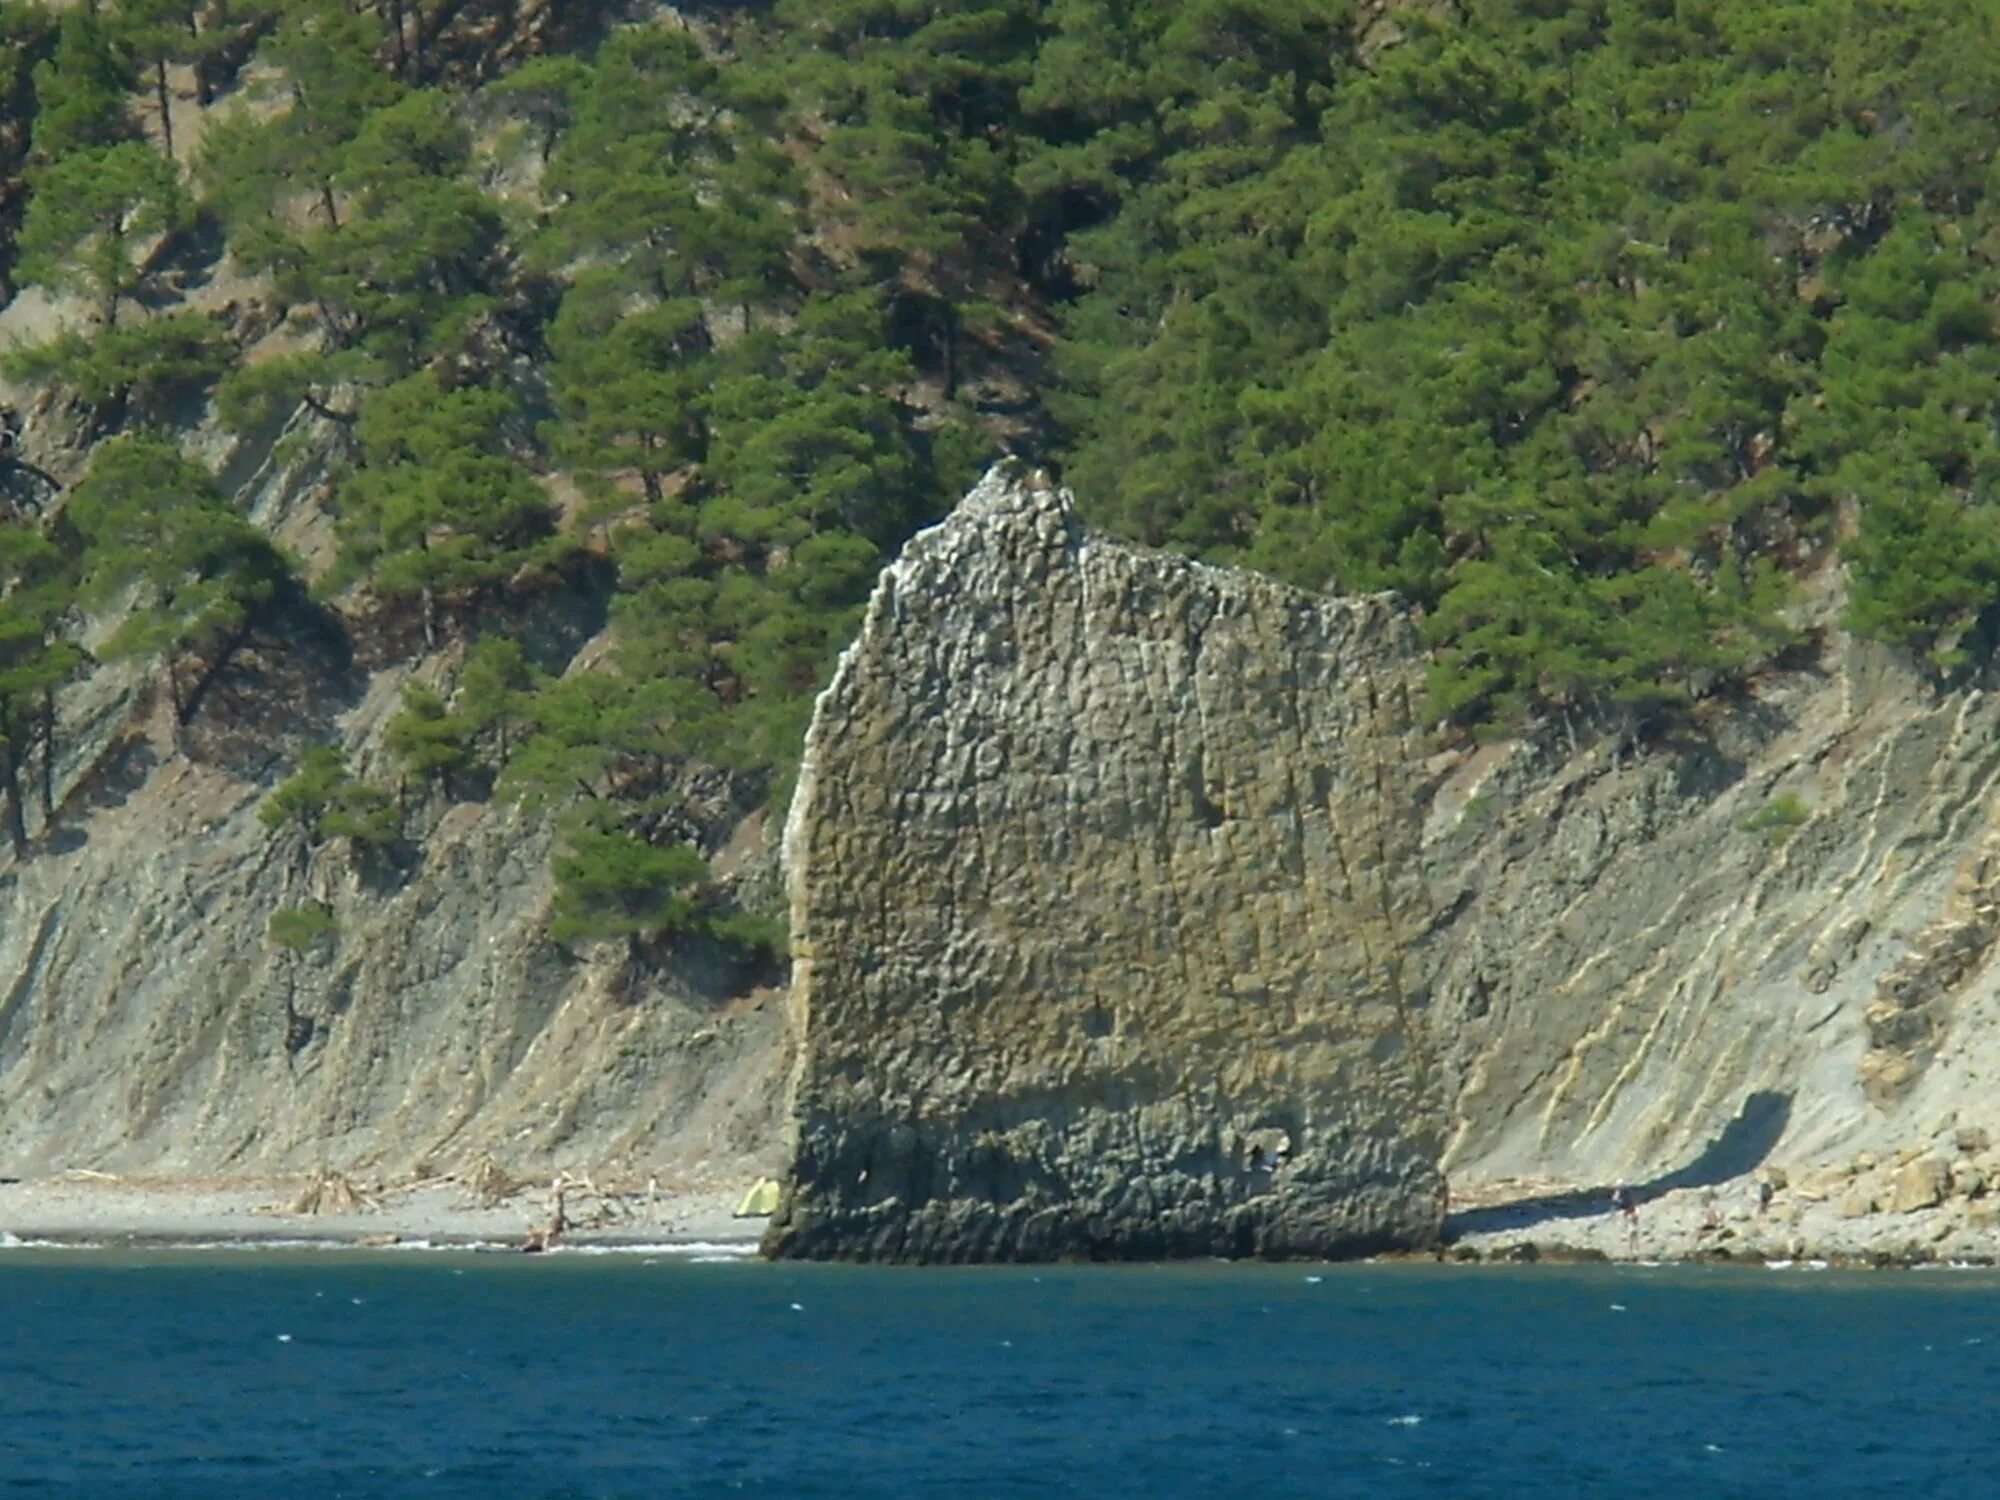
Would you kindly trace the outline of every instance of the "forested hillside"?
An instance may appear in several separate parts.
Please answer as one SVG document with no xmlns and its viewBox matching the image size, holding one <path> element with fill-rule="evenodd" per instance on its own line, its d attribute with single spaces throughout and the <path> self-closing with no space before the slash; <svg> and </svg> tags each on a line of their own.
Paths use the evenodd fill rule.
<svg viewBox="0 0 2000 1500">
<path fill-rule="evenodd" d="M 152 662 L 177 723 L 195 720 L 244 654 L 331 632 L 450 661 L 446 690 L 411 685 L 391 733 L 396 775 L 362 778 L 333 746 L 306 749 L 264 809 L 275 839 L 348 840 L 392 865 L 451 800 L 515 797 L 559 820 L 557 940 L 625 939 L 637 956 L 694 929 L 752 951 L 782 944 L 777 925 L 711 880 L 712 833 L 687 810 L 695 789 L 744 813 L 785 798 L 808 710 L 880 564 L 1007 449 L 1060 465 L 1095 521 L 1135 538 L 1326 588 L 1400 591 L 1422 612 L 1436 719 L 1463 734 L 1547 713 L 1621 737 L 1700 729 L 1701 705 L 1809 643 L 1789 605 L 1801 578 L 1844 566 L 1849 626 L 1915 652 L 1943 679 L 1980 666 L 2000 615 L 2000 360 L 1994 318 L 2000 287 L 2000 25 L 1973 0 L 1493 0 L 1388 6 L 1332 0 L 798 0 L 669 8 L 462 0 L 10 0 L 0 12 L 0 294 L 49 298 L 60 319 L 6 352 L 0 374 L 67 428 L 77 463 L 10 445 L 0 457 L 0 792 L 17 852 L 53 822 L 60 689 L 102 659 Z M 326 464 L 336 546 L 293 557 L 250 521 L 209 459 L 218 429 Z M 601 648 L 576 658 L 535 648 L 528 622 L 578 595 L 604 602 Z M 299 907 L 271 935 L 301 948 L 322 936 L 325 913 Z"/>
</svg>

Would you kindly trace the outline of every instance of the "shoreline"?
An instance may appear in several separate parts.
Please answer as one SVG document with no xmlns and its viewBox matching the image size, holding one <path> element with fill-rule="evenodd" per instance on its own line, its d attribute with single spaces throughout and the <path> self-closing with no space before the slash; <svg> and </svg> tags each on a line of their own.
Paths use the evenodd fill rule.
<svg viewBox="0 0 2000 1500">
<path fill-rule="evenodd" d="M 1937 1252 L 1927 1247 L 1863 1250 L 1807 1246 L 1797 1251 L 1752 1247 L 1735 1250 L 1721 1247 L 1688 1253 L 1610 1254 L 1595 1247 L 1562 1240 L 1524 1240 L 1488 1250 L 1452 1241 L 1434 1249 L 1376 1257 L 1383 1262 L 1399 1261 L 1481 1268 L 1541 1265 L 1559 1267 L 1722 1268 L 1821 1271 L 1991 1270 L 2000 1267 L 2000 1255 L 1987 1252 Z"/>
<path fill-rule="evenodd" d="M 1800 1185 L 1769 1172 L 1708 1187 L 1641 1194 L 1631 1222 L 1609 1203 L 1609 1190 L 1548 1181 L 1496 1181 L 1455 1193 L 1439 1245 L 1373 1257 L 1378 1261 L 1469 1265 L 1586 1264 L 1728 1265 L 1844 1269 L 2000 1266 L 2000 1195 L 1948 1193 L 1897 1204 L 1863 1192 L 1835 1195 L 1810 1178 Z M 130 1178 L 75 1170 L 41 1178 L 0 1180 L 0 1252 L 7 1250 L 447 1250 L 519 1253 L 535 1228 L 548 1222 L 554 1202 L 551 1183 L 487 1185 L 487 1191 L 450 1179 L 383 1185 L 327 1175 L 259 1178 Z M 563 1184 L 570 1227 L 550 1249 L 555 1252 L 696 1254 L 754 1258 L 768 1220 L 732 1212 L 751 1182 L 630 1186 L 576 1176 Z"/>
<path fill-rule="evenodd" d="M 110 1231 L 54 1229 L 23 1234 L 0 1230 L 0 1254 L 10 1250 L 232 1252 L 269 1251 L 454 1251 L 516 1255 L 524 1253 L 518 1242 L 452 1234 L 357 1234 L 341 1231 L 279 1230 L 234 1232 L 222 1236 L 170 1230 Z M 710 1256 L 747 1259 L 757 1257 L 760 1236 L 714 1239 L 651 1236 L 599 1235 L 588 1233 L 567 1237 L 540 1253 L 649 1254 Z"/>
<path fill-rule="evenodd" d="M 0 1182 L 0 1248 L 144 1250 L 365 1249 L 452 1249 L 519 1253 L 532 1232 L 553 1215 L 550 1184 L 481 1193 L 450 1180 L 380 1185 L 327 1176 L 244 1179 L 153 1179 L 76 1172 Z M 753 1255 L 766 1221 L 761 1217 L 738 1218 L 731 1212 L 749 1183 L 722 1187 L 628 1189 L 596 1186 L 585 1177 L 565 1183 L 565 1212 L 571 1226 L 549 1250 L 700 1252 Z"/>
<path fill-rule="evenodd" d="M 1612 1188 L 1541 1181 L 1496 1181 L 1456 1195 L 1434 1258 L 1467 1263 L 1650 1263 L 1696 1265 L 1784 1265 L 1853 1269 L 2000 1265 L 2000 1198 L 1987 1195 L 1987 1172 L 1941 1155 L 1912 1150 L 1882 1162 L 1868 1156 L 1794 1177 L 1780 1169 L 1766 1168 L 1702 1186 L 1660 1190 L 1634 1189 L 1634 1213 L 1627 1219 L 1611 1201 Z"/>
</svg>

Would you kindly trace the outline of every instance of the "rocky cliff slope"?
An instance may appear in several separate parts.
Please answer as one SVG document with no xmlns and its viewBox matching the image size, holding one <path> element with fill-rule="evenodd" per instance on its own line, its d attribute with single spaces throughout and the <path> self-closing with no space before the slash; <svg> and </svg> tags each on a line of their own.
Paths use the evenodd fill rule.
<svg viewBox="0 0 2000 1500">
<path fill-rule="evenodd" d="M 1418 995 L 1407 993 L 1403 956 L 1428 919 L 1416 859 L 1422 824 L 1410 740 L 1415 653 L 1408 623 L 1383 599 L 1315 600 L 1279 585 L 1085 537 L 1064 499 L 1039 480 L 996 469 L 944 525 L 920 537 L 882 577 L 861 632 L 819 705 L 787 833 L 801 1053 L 796 1089 L 797 1155 L 771 1245 L 778 1253 L 900 1259 L 1343 1253 L 1430 1242 L 1442 1217 L 1442 1098 Z"/>
<path fill-rule="evenodd" d="M 887 574 L 862 640 L 822 708 L 792 835 L 802 913 L 794 1196 L 778 1246 L 804 1253 L 935 1255 L 1316 1247 L 1418 1239 L 1434 1228 L 1438 1163 L 1472 1226 L 1541 1233 L 1623 1178 L 1648 1195 L 1721 1186 L 1758 1170 L 1783 1182 L 1774 1211 L 1836 1216 L 1858 1244 L 1899 1243 L 1900 1225 L 1966 1225 L 2000 1171 L 1992 1077 L 2000 1004 L 1992 953 L 2000 923 L 2000 701 L 1985 691 L 1935 694 L 1890 655 L 1827 630 L 1816 662 L 1713 714 L 1702 738 L 1644 749 L 1541 738 L 1448 746 L 1414 720 L 1423 653 L 1392 600 L 1321 601 L 1082 537 L 1060 496 L 1025 484 L 994 485 Z M 786 1030 L 778 1003 L 676 968 L 633 988 L 611 958 L 566 957 L 541 936 L 548 894 L 541 825 L 496 802 L 439 804 L 415 865 L 385 872 L 328 845 L 307 855 L 270 835 L 254 812 L 306 741 L 333 738 L 368 772 L 405 677 L 449 674 L 450 654 L 378 665 L 290 651 L 255 660 L 177 738 L 144 675 L 106 667 L 63 697 L 59 822 L 0 872 L 0 1170 L 245 1174 L 326 1166 L 394 1173 L 495 1155 L 515 1170 L 576 1164 L 736 1180 L 781 1159 Z M 258 521 L 307 554 L 321 525 L 311 464 L 259 464 L 229 460 Z M 269 914 L 307 899 L 331 908 L 339 935 L 301 959 L 266 941 Z M 1838 612 L 1833 579 L 1805 622 Z"/>
<path fill-rule="evenodd" d="M 1507 1205 L 1508 1224 L 1596 1211 L 1594 1189 L 1627 1179 L 1644 1199 L 1763 1173 L 1810 1202 L 1844 1196 L 1854 1217 L 1909 1199 L 1891 1183 L 1995 1123 L 1989 1082 L 2000 997 L 1988 960 L 2000 925 L 1993 791 L 2000 768 L 2000 708 L 1984 693 L 1935 695 L 1887 655 L 1827 631 L 1819 668 L 1776 677 L 1683 746 L 1576 745 L 1556 726 L 1542 740 L 1448 746 L 1416 725 L 1423 657 L 1410 622 L 1389 599 L 1319 600 L 1081 536 L 1064 496 L 997 475 L 884 576 L 861 636 L 820 705 L 788 840 L 799 955 L 793 1002 L 801 1035 L 790 1202 L 770 1244 L 782 1253 L 949 1258 L 1012 1254 L 1318 1250 L 1422 1239 L 1433 1225 L 1437 1165 L 1463 1202 Z M 1980 1172 L 1926 1173 L 1973 1194 Z"/>
<path fill-rule="evenodd" d="M 86 819 L 79 838 L 13 869 L 0 893 L 0 1174 L 76 1168 L 155 1174 L 248 1174 L 327 1167 L 395 1176 L 450 1170 L 489 1153 L 514 1172 L 564 1167 L 729 1181 L 752 1176 L 773 1152 L 780 1027 L 776 1005 L 707 995 L 685 975 L 660 979 L 633 993 L 613 968 L 565 959 L 544 936 L 548 885 L 541 837 L 510 811 L 467 803 L 446 811 L 416 872 L 387 885 L 330 848 L 300 868 L 255 818 L 264 786 L 223 768 L 185 759 L 155 769 L 119 801 Z M 297 960 L 265 940 L 268 916 L 309 890 L 341 924 L 323 954 Z"/>
<path fill-rule="evenodd" d="M 62 696 L 58 813 L 25 859 L 0 853 L 0 1175 L 74 1168 L 157 1175 L 241 1176 L 326 1168 L 389 1177 L 447 1171 L 490 1155 L 514 1173 L 573 1168 L 686 1184 L 739 1184 L 778 1164 L 784 1018 L 773 997 L 695 963 L 671 963 L 634 978 L 617 952 L 563 952 L 548 940 L 547 822 L 499 800 L 425 799 L 410 815 L 422 837 L 398 859 L 359 859 L 343 840 L 310 847 L 261 823 L 256 810 L 308 743 L 338 743 L 359 772 L 394 774 L 382 737 L 407 679 L 446 683 L 456 663 L 452 649 L 375 664 L 345 640 L 301 636 L 248 649 L 186 726 L 175 727 L 154 674 L 105 666 Z M 217 455 L 256 522 L 309 556 L 325 525 L 316 435 L 301 432 L 301 455 L 284 464 L 250 453 Z M 565 621 L 556 600 L 539 612 L 540 654 L 588 666 L 596 621 L 587 607 Z M 273 911 L 322 904 L 337 928 L 309 953 L 289 953 L 266 937 Z"/>
<path fill-rule="evenodd" d="M 1426 799 L 1422 875 L 1434 916 L 1416 954 L 1457 1104 L 1447 1164 L 1456 1188 L 1512 1177 L 1701 1188 L 1765 1166 L 1825 1197 L 1847 1177 L 1889 1171 L 1995 1123 L 1990 1073 L 2000 1041 L 2000 984 L 1989 961 L 1996 932 L 1995 787 L 2000 768 L 2000 706 L 1988 692 L 1933 693 L 1887 653 L 1829 633 L 1815 669 L 1772 678 L 1752 700 L 1716 715 L 1704 742 L 1631 754 L 1605 744 L 1571 753 L 1557 738 L 1438 755 Z"/>
</svg>

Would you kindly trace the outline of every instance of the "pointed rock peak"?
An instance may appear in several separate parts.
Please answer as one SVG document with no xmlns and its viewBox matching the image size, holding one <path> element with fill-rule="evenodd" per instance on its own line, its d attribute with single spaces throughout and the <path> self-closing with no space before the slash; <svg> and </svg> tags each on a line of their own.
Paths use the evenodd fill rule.
<svg viewBox="0 0 2000 1500">
<path fill-rule="evenodd" d="M 1057 486 L 1045 468 L 1011 457 L 994 464 L 952 512 L 945 526 L 1027 524 L 1040 531 L 1054 527 L 1075 531 L 1079 526 L 1070 492 Z"/>
<path fill-rule="evenodd" d="M 1005 594 L 1065 563 L 1086 540 L 1069 491 L 1058 488 L 1045 470 L 1011 457 L 994 465 L 943 521 L 917 534 L 879 578 L 865 633 L 888 619 L 883 612 L 914 596 L 934 596 L 941 605 L 969 587 L 995 585 Z"/>
</svg>

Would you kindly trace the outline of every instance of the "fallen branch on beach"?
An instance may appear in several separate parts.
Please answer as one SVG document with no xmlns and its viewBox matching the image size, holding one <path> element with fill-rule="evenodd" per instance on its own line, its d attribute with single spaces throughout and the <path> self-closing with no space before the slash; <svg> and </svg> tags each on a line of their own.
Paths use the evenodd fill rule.
<svg viewBox="0 0 2000 1500">
<path fill-rule="evenodd" d="M 381 1207 L 379 1200 L 356 1186 L 345 1174 L 323 1170 L 315 1173 L 286 1211 L 296 1215 L 347 1214 L 374 1211 Z"/>
<path fill-rule="evenodd" d="M 482 1209 L 490 1209 L 498 1206 L 519 1193 L 525 1185 L 500 1165 L 496 1159 L 489 1154 L 483 1156 L 459 1179 L 471 1193 L 476 1206 Z"/>
</svg>

